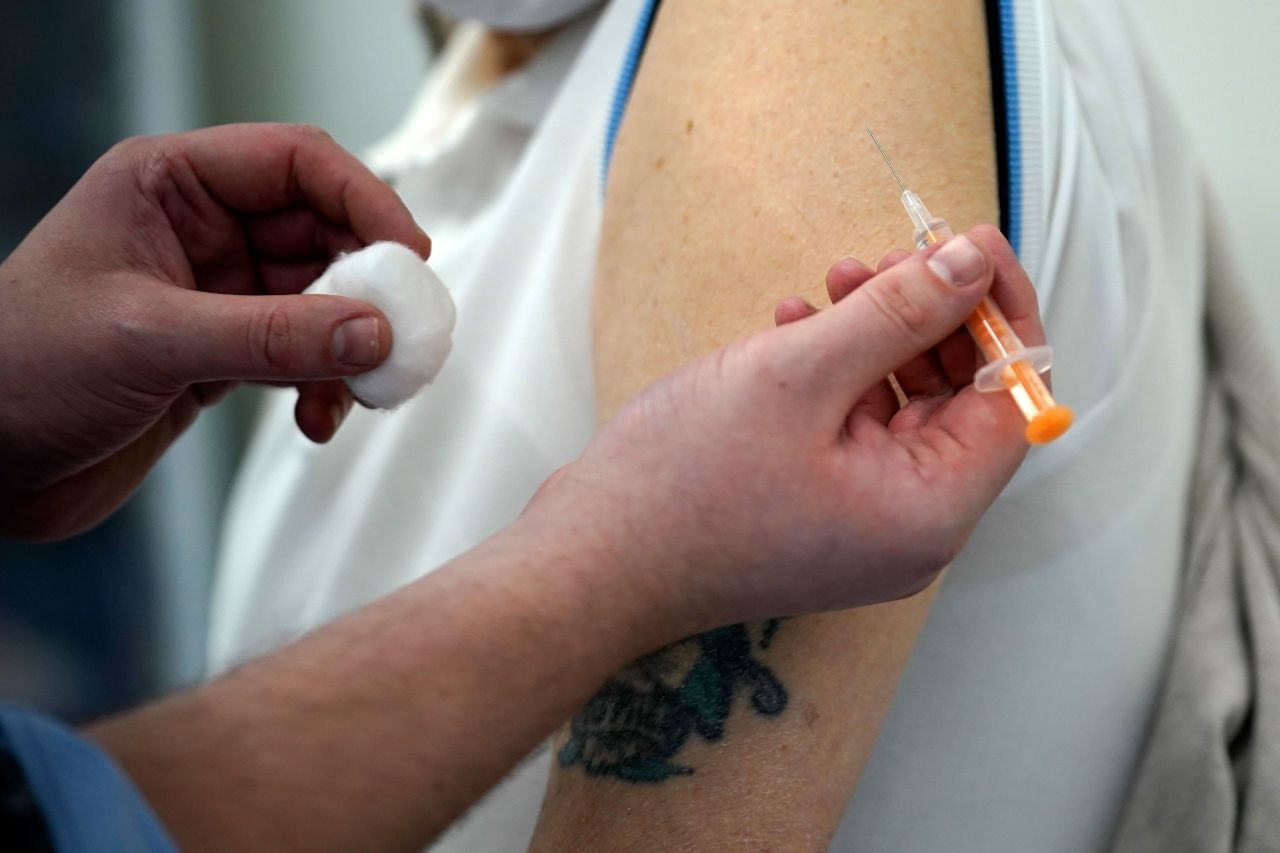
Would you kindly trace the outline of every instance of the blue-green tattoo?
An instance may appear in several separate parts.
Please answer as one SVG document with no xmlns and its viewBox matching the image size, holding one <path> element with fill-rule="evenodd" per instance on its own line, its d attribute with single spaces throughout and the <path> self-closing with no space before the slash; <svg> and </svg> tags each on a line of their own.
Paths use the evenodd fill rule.
<svg viewBox="0 0 1280 853">
<path fill-rule="evenodd" d="M 788 692 L 771 670 L 755 658 L 752 652 L 769 648 L 781 620 L 774 619 L 757 626 L 732 625 L 701 634 L 648 655 L 609 680 L 572 719 L 569 740 L 557 755 L 561 767 L 581 766 L 589 776 L 609 776 L 633 783 L 654 783 L 695 772 L 693 767 L 671 761 L 694 733 L 709 742 L 722 739 L 726 722 L 739 694 L 748 690 L 751 708 L 764 717 L 775 717 L 787 709 Z"/>
</svg>

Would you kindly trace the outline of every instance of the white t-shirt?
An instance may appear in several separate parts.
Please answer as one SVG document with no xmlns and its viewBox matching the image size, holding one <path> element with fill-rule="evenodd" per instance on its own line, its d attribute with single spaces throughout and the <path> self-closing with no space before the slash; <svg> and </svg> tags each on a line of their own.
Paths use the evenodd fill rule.
<svg viewBox="0 0 1280 853">
<path fill-rule="evenodd" d="M 1093 851 L 1104 845 L 1123 797 L 1157 688 L 1175 598 L 1200 370 L 1202 247 L 1194 166 L 1164 103 L 1151 88 L 1112 0 L 1002 0 L 1011 235 L 1038 288 L 1055 354 L 1054 391 L 1078 410 L 1079 422 L 1061 441 L 1034 451 L 959 558 L 941 592 L 832 849 L 867 851 Z M 437 567 L 511 521 L 547 475 L 582 451 L 594 429 L 589 307 L 602 204 L 601 182 L 609 115 L 629 47 L 647 10 L 647 0 L 616 0 L 555 38 L 529 65 L 486 92 L 467 87 L 459 60 L 476 42 L 466 31 L 438 67 L 418 109 L 432 118 L 385 150 L 380 162 L 436 244 L 433 265 L 454 293 L 460 313 L 454 352 L 434 386 L 394 415 L 356 410 L 330 445 L 314 447 L 297 433 L 285 393 L 270 401 L 233 494 L 215 594 L 210 659 L 215 672 L 266 650 Z M 528 845 L 550 761 L 545 749 L 514 772 L 438 844 L 442 851 L 519 851 Z"/>
</svg>

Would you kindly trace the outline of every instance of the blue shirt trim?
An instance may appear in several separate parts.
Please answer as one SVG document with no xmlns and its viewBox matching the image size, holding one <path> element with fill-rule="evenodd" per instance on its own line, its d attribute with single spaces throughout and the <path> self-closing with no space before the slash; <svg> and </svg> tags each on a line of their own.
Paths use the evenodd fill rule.
<svg viewBox="0 0 1280 853">
<path fill-rule="evenodd" d="M 1021 135 L 1018 71 L 1015 14 L 1015 0 L 1000 0 L 999 6 L 1000 16 L 1001 52 L 1004 68 L 1006 144 L 1008 171 L 1008 186 L 1007 237 L 1015 253 L 1021 255 L 1022 219 L 1021 188 L 1022 184 Z"/>
<path fill-rule="evenodd" d="M 1016 255 L 1021 255 L 1022 221 L 1021 183 L 1022 179 L 1021 134 L 1015 10 L 1016 0 L 999 0 L 1000 51 L 1003 67 L 1004 107 L 1005 113 L 1008 210 L 1004 212 L 1007 225 L 1007 237 Z M 602 197 L 606 185 L 617 136 L 646 44 L 659 0 L 645 0 L 626 52 L 607 121 L 600 187 Z"/>
<path fill-rule="evenodd" d="M 645 0 L 626 52 L 607 121 L 600 186 L 602 196 L 608 178 L 613 152 L 618 132 L 646 43 L 659 0 Z"/>
</svg>

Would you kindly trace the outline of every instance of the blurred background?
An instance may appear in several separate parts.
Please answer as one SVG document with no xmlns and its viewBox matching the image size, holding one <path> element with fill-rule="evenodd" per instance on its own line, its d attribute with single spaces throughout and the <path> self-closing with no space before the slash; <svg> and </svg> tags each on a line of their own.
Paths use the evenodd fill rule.
<svg viewBox="0 0 1280 853">
<path fill-rule="evenodd" d="M 347 147 L 360 151 L 393 128 L 418 87 L 430 53 L 412 0 L 42 0 L 38 4 L 4 0 L 0 37 L 0 258 L 7 254 L 104 150 L 124 136 L 170 132 L 225 122 L 263 120 L 305 121 L 323 126 Z M 26 701 L 79 721 L 195 680 L 202 670 L 209 584 L 222 508 L 253 409 L 253 396 L 240 393 L 199 421 L 164 460 L 135 499 L 103 527 L 67 542 L 39 547 L 0 542 L 0 699 Z"/>
<path fill-rule="evenodd" d="M 412 0 L 42 0 L 38 3 L 3 0 L 0 66 L 0 253 L 6 254 L 101 152 L 123 136 L 168 132 L 233 121 L 278 120 L 315 122 L 358 153 L 392 129 L 409 104 L 431 55 Z M 198 678 L 202 668 L 209 585 L 222 508 L 253 411 L 253 398 L 242 393 L 202 419 L 165 459 L 137 497 L 105 526 L 69 542 L 35 548 L 0 542 L 0 699 L 26 701 L 79 721 Z M 1226 0 L 1207 6 L 1195 0 L 1127 0 L 1155 62 L 1186 116 L 1214 187 L 1227 202 L 1242 269 L 1262 295 L 1271 327 L 1280 330 L 1280 257 L 1271 251 L 1271 197 L 1280 194 L 1280 59 L 1271 42 L 1280 28 L 1280 3 Z"/>
</svg>

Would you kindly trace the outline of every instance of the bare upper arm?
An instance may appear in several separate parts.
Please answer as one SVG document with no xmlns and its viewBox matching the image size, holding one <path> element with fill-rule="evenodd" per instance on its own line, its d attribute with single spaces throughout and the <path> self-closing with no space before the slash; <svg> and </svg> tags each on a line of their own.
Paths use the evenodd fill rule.
<svg viewBox="0 0 1280 853">
<path fill-rule="evenodd" d="M 888 249 L 909 244 L 910 230 L 897 198 L 897 189 L 868 139 L 863 125 L 871 124 L 917 190 L 958 229 L 998 216 L 985 16 L 982 0 L 948 3 L 946 14 L 925 0 L 791 0 L 787 2 L 668 0 L 662 4 L 628 106 L 609 176 L 595 303 L 597 374 L 601 412 L 606 415 L 645 385 L 694 356 L 768 324 L 776 300 L 795 291 L 817 300 L 828 264 L 850 253 L 872 263 Z"/>
<path fill-rule="evenodd" d="M 997 218 L 997 188 L 984 4 L 979 0 L 949 3 L 944 17 L 926 0 L 719 0 L 664 0 L 622 126 L 609 181 L 595 301 L 597 389 L 601 414 L 606 417 L 638 390 L 690 358 L 771 323 L 772 307 L 783 296 L 797 292 L 822 305 L 824 273 L 832 261 L 851 254 L 873 263 L 887 250 L 909 244 L 910 230 L 891 178 L 865 134 L 864 123 L 873 126 L 915 188 L 958 229 Z M 538 849 L 824 849 L 871 748 L 931 599 L 933 591 L 894 604 L 785 622 L 768 645 L 751 644 L 749 667 L 766 667 L 786 692 L 783 711 L 754 714 L 744 686 L 733 687 L 723 731 L 713 739 L 690 733 L 671 759 L 692 772 L 645 785 L 607 771 L 586 775 L 577 744 L 554 772 L 534 846 Z M 618 679 L 630 689 L 669 679 L 677 694 L 687 645 Z M 654 707 L 616 708 L 620 687 L 595 720 L 645 719 L 639 743 L 674 716 Z"/>
</svg>

